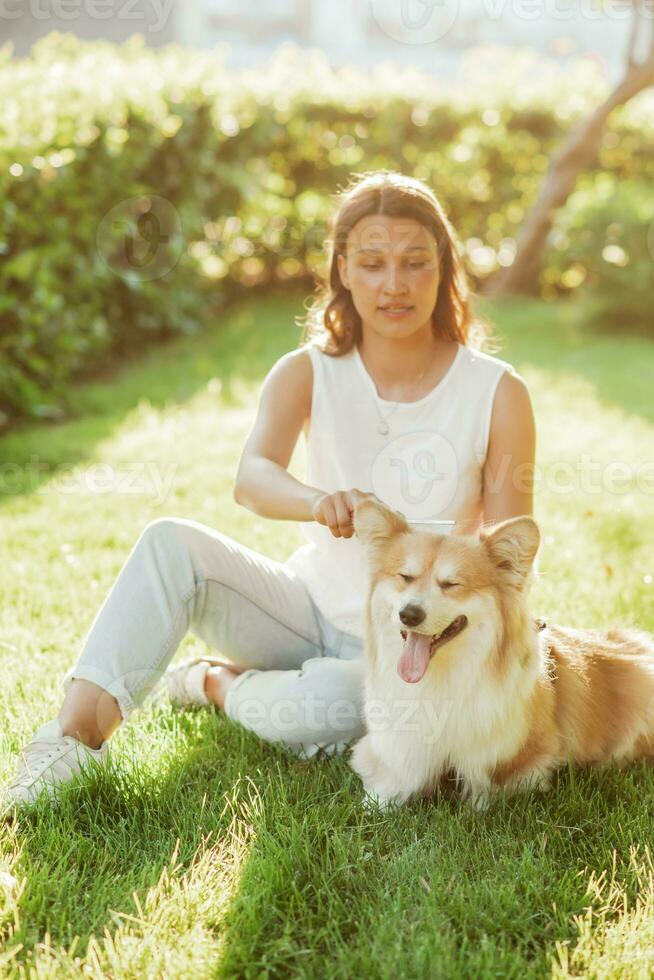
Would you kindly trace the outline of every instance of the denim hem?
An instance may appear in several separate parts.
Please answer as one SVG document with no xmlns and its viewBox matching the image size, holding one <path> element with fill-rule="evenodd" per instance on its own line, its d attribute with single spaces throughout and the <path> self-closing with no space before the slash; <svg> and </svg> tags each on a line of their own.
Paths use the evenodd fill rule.
<svg viewBox="0 0 654 980">
<path fill-rule="evenodd" d="M 233 693 L 249 675 L 259 672 L 257 668 L 250 668 L 237 676 L 228 689 L 225 698 L 223 708 L 224 713 L 232 720 L 234 720 L 230 712 L 230 707 Z"/>
</svg>

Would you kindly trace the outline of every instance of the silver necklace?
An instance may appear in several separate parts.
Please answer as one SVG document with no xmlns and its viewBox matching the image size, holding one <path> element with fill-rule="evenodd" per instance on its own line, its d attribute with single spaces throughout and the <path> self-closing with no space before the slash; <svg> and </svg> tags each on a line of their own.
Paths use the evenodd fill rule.
<svg viewBox="0 0 654 980">
<path fill-rule="evenodd" d="M 380 435 L 388 435 L 390 430 L 388 424 L 388 420 L 400 403 L 407 404 L 406 402 L 396 402 L 389 413 L 387 415 L 383 416 L 375 399 L 374 401 L 375 407 L 380 419 L 377 426 L 377 430 Z M 409 393 L 417 388 L 427 372 L 427 368 L 425 368 L 418 379 L 409 390 Z"/>
</svg>

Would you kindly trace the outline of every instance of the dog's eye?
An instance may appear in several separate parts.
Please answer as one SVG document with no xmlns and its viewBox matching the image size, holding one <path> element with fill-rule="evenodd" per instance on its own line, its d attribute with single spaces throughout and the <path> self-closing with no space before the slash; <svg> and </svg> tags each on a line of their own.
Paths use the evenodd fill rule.
<svg viewBox="0 0 654 980">
<path fill-rule="evenodd" d="M 412 576 L 401 573 L 398 573 L 402 579 L 406 582 L 410 582 L 414 581 L 415 577 L 416 576 Z"/>
<path fill-rule="evenodd" d="M 441 581 L 437 583 L 441 589 L 446 590 L 461 584 L 456 582 L 450 581 Z"/>
</svg>

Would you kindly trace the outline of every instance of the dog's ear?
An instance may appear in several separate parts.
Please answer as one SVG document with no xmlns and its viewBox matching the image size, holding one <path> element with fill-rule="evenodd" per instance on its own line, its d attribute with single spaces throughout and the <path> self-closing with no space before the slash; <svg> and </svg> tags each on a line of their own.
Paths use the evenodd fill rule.
<svg viewBox="0 0 654 980">
<path fill-rule="evenodd" d="M 409 527 L 401 513 L 390 509 L 379 500 L 371 498 L 367 498 L 358 502 L 355 506 L 353 516 L 353 529 L 364 545 L 385 540 L 395 534 L 409 531 Z"/>
<path fill-rule="evenodd" d="M 519 589 L 523 587 L 528 574 L 532 566 L 540 544 L 540 532 L 535 520 L 527 515 L 506 520 L 493 526 L 482 528 L 480 538 L 496 568 L 502 573 L 507 583 Z"/>
</svg>

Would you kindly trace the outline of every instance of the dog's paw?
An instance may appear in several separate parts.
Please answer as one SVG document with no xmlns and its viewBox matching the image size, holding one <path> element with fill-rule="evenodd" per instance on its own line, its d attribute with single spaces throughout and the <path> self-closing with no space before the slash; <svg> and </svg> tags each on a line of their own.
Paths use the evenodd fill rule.
<svg viewBox="0 0 654 980">
<path fill-rule="evenodd" d="M 492 798 L 491 793 L 487 791 L 481 791 L 470 796 L 469 802 L 473 810 L 478 813 L 483 813 L 489 808 Z"/>
<path fill-rule="evenodd" d="M 462 794 L 462 800 L 476 812 L 481 813 L 487 810 L 491 803 L 493 798 L 493 793 L 490 787 L 482 785 L 472 785 L 468 783 L 463 789 Z"/>
<path fill-rule="evenodd" d="M 384 813 L 398 808 L 398 803 L 392 798 L 388 798 L 380 795 L 374 791 L 365 790 L 361 799 L 361 806 L 369 813 Z"/>
</svg>

